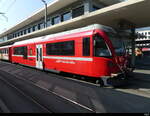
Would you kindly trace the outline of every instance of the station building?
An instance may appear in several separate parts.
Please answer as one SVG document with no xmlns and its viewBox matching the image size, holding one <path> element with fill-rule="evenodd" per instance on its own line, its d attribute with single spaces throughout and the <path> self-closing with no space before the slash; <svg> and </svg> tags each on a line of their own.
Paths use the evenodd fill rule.
<svg viewBox="0 0 150 116">
<path fill-rule="evenodd" d="M 45 27 L 44 19 L 45 17 L 45 8 L 43 8 L 38 11 L 34 14 L 26 19 L 25 19 L 17 24 L 11 28 L 0 34 L 0 43 L 5 42 L 12 39 L 19 38 L 28 34 L 50 27 L 68 20 L 70 20 L 83 15 L 83 16 L 88 13 L 93 12 L 97 10 L 101 9 L 114 4 L 121 2 L 123 0 L 55 0 L 47 6 L 47 27 Z"/>
<path fill-rule="evenodd" d="M 136 46 L 140 48 L 150 48 L 150 30 L 140 30 L 142 31 L 137 31 L 137 36 L 138 36 L 136 40 Z"/>
</svg>

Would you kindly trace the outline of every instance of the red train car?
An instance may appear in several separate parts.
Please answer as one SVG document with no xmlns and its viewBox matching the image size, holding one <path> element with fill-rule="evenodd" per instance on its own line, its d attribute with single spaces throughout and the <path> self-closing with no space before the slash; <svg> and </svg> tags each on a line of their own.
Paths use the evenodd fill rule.
<svg viewBox="0 0 150 116">
<path fill-rule="evenodd" d="M 60 72 L 64 72 L 90 77 L 106 85 L 108 84 L 112 84 L 113 80 L 119 79 L 120 80 L 125 80 L 124 73 L 126 69 L 127 60 L 124 46 L 122 40 L 118 37 L 116 32 L 112 28 L 98 24 L 94 24 L 89 26 L 69 31 L 56 34 L 49 35 L 32 39 L 19 42 L 15 43 L 12 47 L 12 63 L 19 63 L 28 66 L 37 68 L 43 70 L 55 71 Z"/>
</svg>

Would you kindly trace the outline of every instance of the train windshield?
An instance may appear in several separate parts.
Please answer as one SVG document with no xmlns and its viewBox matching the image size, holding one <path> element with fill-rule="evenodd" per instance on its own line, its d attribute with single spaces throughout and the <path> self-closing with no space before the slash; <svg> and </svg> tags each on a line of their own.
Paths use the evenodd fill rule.
<svg viewBox="0 0 150 116">
<path fill-rule="evenodd" d="M 125 45 L 122 39 L 121 40 L 117 34 L 110 33 L 110 34 L 107 33 L 109 37 L 109 38 L 111 41 L 115 50 L 115 52 L 117 56 L 121 56 L 125 54 Z"/>
<path fill-rule="evenodd" d="M 99 57 L 111 57 L 112 55 L 108 46 L 105 42 L 103 38 L 98 34 L 96 34 L 93 39 L 94 39 L 94 56 Z"/>
</svg>

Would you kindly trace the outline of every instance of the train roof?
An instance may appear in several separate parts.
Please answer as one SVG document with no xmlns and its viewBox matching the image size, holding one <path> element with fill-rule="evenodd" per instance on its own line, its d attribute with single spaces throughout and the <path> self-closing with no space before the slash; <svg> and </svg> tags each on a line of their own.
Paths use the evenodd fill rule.
<svg viewBox="0 0 150 116">
<path fill-rule="evenodd" d="M 106 26 L 98 24 L 94 24 L 92 25 L 91 25 L 84 27 L 72 30 L 67 31 L 54 34 L 43 36 L 30 39 L 14 43 L 13 46 L 27 44 L 34 44 L 35 43 L 47 41 L 49 39 L 53 37 L 54 38 L 60 36 L 68 35 L 72 34 L 86 31 L 90 31 L 91 29 L 91 31 L 97 29 L 104 30 L 102 31 L 109 32 L 116 33 L 116 32 L 113 28 Z"/>
</svg>

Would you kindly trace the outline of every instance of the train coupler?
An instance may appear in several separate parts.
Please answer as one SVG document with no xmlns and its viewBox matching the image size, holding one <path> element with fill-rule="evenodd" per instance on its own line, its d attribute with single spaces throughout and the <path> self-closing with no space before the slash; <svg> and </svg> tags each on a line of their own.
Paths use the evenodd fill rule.
<svg viewBox="0 0 150 116">
<path fill-rule="evenodd" d="M 127 80 L 125 74 L 121 73 L 122 74 L 114 74 L 110 76 L 112 77 L 103 77 L 102 79 L 104 83 L 104 86 L 108 86 L 117 87 L 124 86 L 127 82 Z"/>
</svg>

